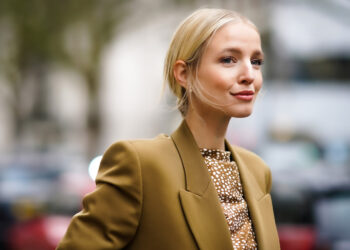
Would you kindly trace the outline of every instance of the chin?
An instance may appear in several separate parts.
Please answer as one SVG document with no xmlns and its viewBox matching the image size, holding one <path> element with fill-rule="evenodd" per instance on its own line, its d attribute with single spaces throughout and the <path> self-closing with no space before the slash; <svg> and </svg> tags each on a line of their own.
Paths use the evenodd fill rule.
<svg viewBox="0 0 350 250">
<path fill-rule="evenodd" d="M 248 108 L 249 109 L 237 110 L 233 111 L 235 112 L 231 112 L 231 117 L 240 118 L 244 118 L 250 116 L 252 113 L 252 109 Z"/>
<path fill-rule="evenodd" d="M 251 115 L 251 113 L 244 113 L 240 114 L 236 114 L 231 117 L 239 118 L 243 118 L 247 117 Z"/>
</svg>

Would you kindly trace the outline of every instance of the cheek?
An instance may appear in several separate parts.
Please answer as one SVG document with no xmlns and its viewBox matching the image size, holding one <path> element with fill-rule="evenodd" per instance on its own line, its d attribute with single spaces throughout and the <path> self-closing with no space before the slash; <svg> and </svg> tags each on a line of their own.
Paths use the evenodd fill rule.
<svg viewBox="0 0 350 250">
<path fill-rule="evenodd" d="M 256 78 L 254 83 L 255 91 L 258 93 L 260 90 L 263 84 L 263 80 L 261 72 L 260 72 Z"/>
<path fill-rule="evenodd" d="M 220 68 L 216 68 L 210 72 L 210 80 L 212 84 L 212 87 L 216 88 L 217 91 L 225 91 L 231 89 L 235 82 L 235 72 L 232 71 L 232 70 Z"/>
<path fill-rule="evenodd" d="M 225 84 L 226 80 L 225 79 L 225 75 L 220 72 L 221 71 L 214 69 L 216 68 L 206 68 L 208 69 L 202 71 L 201 74 L 198 74 L 198 79 L 202 85 L 204 87 L 211 90 L 212 91 L 218 90 L 224 88 L 225 88 Z"/>
</svg>

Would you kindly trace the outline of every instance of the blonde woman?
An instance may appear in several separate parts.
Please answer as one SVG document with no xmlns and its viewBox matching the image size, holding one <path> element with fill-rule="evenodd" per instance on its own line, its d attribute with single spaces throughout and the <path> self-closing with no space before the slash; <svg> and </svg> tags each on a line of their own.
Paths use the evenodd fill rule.
<svg viewBox="0 0 350 250">
<path fill-rule="evenodd" d="M 75 215 L 58 249 L 106 249 L 181 250 L 204 249 L 208 250 L 251 249 L 273 250 L 280 249 L 270 194 L 271 184 L 270 170 L 258 156 L 242 148 L 230 145 L 225 139 L 226 131 L 231 118 L 247 117 L 252 113 L 254 102 L 262 85 L 261 65 L 263 60 L 260 37 L 256 27 L 246 18 L 230 10 L 216 9 L 201 9 L 194 12 L 181 23 L 174 35 L 166 57 L 164 72 L 166 81 L 178 99 L 178 107 L 184 119 L 180 127 L 169 136 L 165 135 L 149 140 L 121 141 L 111 146 L 104 154 L 96 181 L 97 186 L 95 191 L 84 198 L 82 211 Z"/>
</svg>

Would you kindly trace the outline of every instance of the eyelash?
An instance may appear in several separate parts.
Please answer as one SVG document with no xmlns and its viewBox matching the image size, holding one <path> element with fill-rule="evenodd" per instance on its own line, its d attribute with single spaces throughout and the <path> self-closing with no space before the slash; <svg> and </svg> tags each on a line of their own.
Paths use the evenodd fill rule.
<svg viewBox="0 0 350 250">
<path fill-rule="evenodd" d="M 234 63 L 238 62 L 237 61 L 236 58 L 232 57 L 225 57 L 220 60 L 220 61 L 225 64 Z M 253 59 L 252 61 L 251 59 L 251 64 L 254 65 L 260 66 L 264 64 L 264 61 L 261 59 Z"/>
<path fill-rule="evenodd" d="M 221 59 L 221 62 L 225 64 L 234 63 L 238 61 L 233 57 L 225 57 Z"/>
<path fill-rule="evenodd" d="M 252 65 L 255 65 L 260 66 L 264 64 L 264 61 L 261 59 L 255 59 L 251 61 Z"/>
</svg>

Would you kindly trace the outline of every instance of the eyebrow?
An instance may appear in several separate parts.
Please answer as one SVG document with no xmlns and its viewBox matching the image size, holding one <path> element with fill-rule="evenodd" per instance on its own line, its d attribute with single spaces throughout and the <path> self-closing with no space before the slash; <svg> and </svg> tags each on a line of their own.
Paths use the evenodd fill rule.
<svg viewBox="0 0 350 250">
<path fill-rule="evenodd" d="M 226 48 L 221 51 L 222 53 L 224 52 L 228 52 L 226 51 L 233 53 L 242 54 L 242 51 L 240 49 L 232 47 L 228 47 L 230 48 Z M 264 57 L 264 53 L 260 50 L 255 50 L 252 54 L 252 56 L 259 56 Z"/>
</svg>

